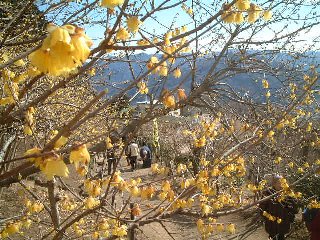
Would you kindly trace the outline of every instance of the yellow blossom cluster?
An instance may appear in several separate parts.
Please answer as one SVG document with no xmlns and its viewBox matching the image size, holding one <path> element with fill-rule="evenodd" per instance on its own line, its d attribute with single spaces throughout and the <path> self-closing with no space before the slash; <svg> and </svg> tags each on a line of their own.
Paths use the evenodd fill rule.
<svg viewBox="0 0 320 240">
<path fill-rule="evenodd" d="M 310 209 L 314 209 L 315 208 L 320 209 L 320 202 L 316 201 L 318 200 L 313 200 L 308 204 L 308 208 Z"/>
<path fill-rule="evenodd" d="M 61 201 L 60 199 L 59 204 L 61 208 L 62 209 L 66 211 L 73 211 L 77 206 L 76 202 L 68 195 L 64 195 L 61 197 Z"/>
<path fill-rule="evenodd" d="M 120 27 L 117 32 L 116 35 L 116 39 L 118 40 L 125 41 L 129 39 L 130 37 L 130 35 L 126 28 Z"/>
<path fill-rule="evenodd" d="M 181 7 L 189 16 L 192 16 L 193 15 L 193 11 L 192 8 L 188 7 L 187 5 L 183 3 Z"/>
<path fill-rule="evenodd" d="M 133 216 L 137 216 L 141 215 L 141 211 L 142 212 L 140 208 L 139 204 L 136 203 L 134 204 L 132 209 L 130 209 Z"/>
<path fill-rule="evenodd" d="M 1 72 L 2 81 L 3 85 L 3 96 L 0 100 L 0 106 L 4 106 L 10 104 L 14 104 L 18 97 L 19 91 L 19 87 L 17 82 L 15 82 L 15 73 L 9 70 L 6 69 Z"/>
<path fill-rule="evenodd" d="M 195 147 L 200 148 L 206 146 L 208 140 L 213 140 L 218 136 L 219 132 L 223 132 L 222 129 L 220 122 L 220 114 L 218 114 L 219 116 L 211 121 L 209 120 L 205 120 L 201 121 L 199 127 L 197 128 L 193 131 L 185 131 L 185 134 L 191 135 L 193 137 L 194 145 Z"/>
<path fill-rule="evenodd" d="M 89 194 L 89 196 L 96 197 L 100 195 L 101 193 L 101 182 L 102 181 L 98 180 L 85 179 L 84 184 L 84 188 L 85 192 Z"/>
<path fill-rule="evenodd" d="M 57 176 L 66 177 L 69 175 L 69 171 L 67 166 L 64 162 L 62 156 L 61 156 L 57 154 L 53 153 L 49 155 L 34 157 L 29 157 L 27 156 L 36 155 L 41 155 L 41 149 L 37 148 L 34 148 L 27 150 L 24 155 L 26 156 L 29 161 L 33 162 L 36 167 L 37 167 L 44 173 L 48 180 L 52 180 L 54 176 Z"/>
<path fill-rule="evenodd" d="M 101 2 L 101 6 L 104 7 L 106 7 L 112 9 L 115 7 L 119 6 L 123 4 L 124 0 L 102 0 Z"/>
<path fill-rule="evenodd" d="M 46 73 L 53 76 L 58 76 L 67 74 L 83 64 L 87 59 L 89 57 L 90 51 L 89 47 L 93 44 L 91 40 L 85 33 L 83 29 L 73 25 L 66 25 L 59 27 L 53 24 L 48 24 L 47 29 L 49 34 L 44 40 L 42 44 L 41 48 L 33 52 L 29 55 L 29 59 L 32 65 L 36 67 L 41 72 Z"/>
<path fill-rule="evenodd" d="M 69 158 L 71 164 L 72 163 L 73 163 L 79 175 L 84 176 L 87 172 L 88 165 L 90 161 L 90 155 L 87 149 L 86 144 L 82 144 L 82 145 L 77 144 L 71 151 Z"/>
<path fill-rule="evenodd" d="M 26 198 L 24 200 L 24 204 L 28 210 L 28 213 L 32 214 L 33 213 L 37 213 L 41 212 L 44 208 L 44 205 L 39 201 L 37 201 L 33 202 Z"/>
<path fill-rule="evenodd" d="M 156 163 L 151 165 L 151 170 L 153 174 L 167 175 L 169 172 L 169 168 L 164 166 L 158 166 L 160 165 Z"/>
<path fill-rule="evenodd" d="M 235 226 L 233 223 L 226 224 L 222 223 L 217 223 L 215 218 L 209 218 L 209 222 L 207 223 L 205 223 L 202 219 L 198 219 L 196 223 L 198 232 L 201 234 L 202 238 L 203 239 L 207 239 L 210 237 L 213 232 L 221 232 L 225 231 L 232 234 L 235 234 L 236 231 Z"/>
<path fill-rule="evenodd" d="M 26 217 L 22 218 L 24 219 L 13 221 L 11 221 L 5 225 L 5 226 L 0 232 L 0 238 L 3 239 L 9 238 L 13 235 L 18 233 L 20 234 L 24 233 L 22 231 L 26 229 L 30 228 L 31 224 L 32 224 L 32 220 Z"/>
<path fill-rule="evenodd" d="M 108 150 L 113 148 L 113 146 L 111 138 L 108 136 L 105 141 L 106 143 L 106 147 Z"/>
<path fill-rule="evenodd" d="M 127 19 L 127 27 L 129 31 L 129 32 L 136 33 L 139 29 L 139 28 L 142 23 L 137 16 L 132 16 L 128 18 Z"/>
<path fill-rule="evenodd" d="M 257 192 L 263 190 L 265 187 L 267 182 L 264 180 L 260 182 L 258 186 L 255 185 L 250 183 L 250 184 L 247 185 L 247 187 L 250 191 L 255 192 Z"/>
<path fill-rule="evenodd" d="M 176 101 L 174 95 L 171 94 L 170 91 L 166 90 L 164 90 L 162 94 L 162 101 L 163 103 L 166 108 L 175 108 L 176 104 Z"/>
<path fill-rule="evenodd" d="M 84 204 L 84 205 L 86 209 L 91 209 L 99 205 L 100 204 L 100 200 L 97 199 L 91 196 L 89 196 L 89 197 L 85 199 Z"/>
<path fill-rule="evenodd" d="M 33 107 L 29 107 L 25 113 L 25 118 L 24 133 L 27 135 L 32 135 L 32 134 L 34 130 L 35 123 L 34 118 L 35 109 Z"/>
<path fill-rule="evenodd" d="M 265 21 L 269 20 L 272 18 L 272 14 L 270 10 L 263 11 L 263 9 L 259 6 L 253 3 L 250 3 L 250 0 L 237 0 L 235 4 L 233 5 L 226 3 L 222 6 L 223 12 L 221 16 L 222 20 L 226 23 L 233 23 L 240 24 L 244 22 L 245 20 L 249 23 L 253 23 L 257 21 L 261 15 Z M 246 13 L 246 15 L 243 14 Z"/>
<path fill-rule="evenodd" d="M 279 225 L 282 221 L 282 219 L 278 217 L 273 216 L 267 212 L 265 211 L 263 211 L 263 216 L 267 218 L 267 219 L 271 221 L 276 221 Z"/>
<path fill-rule="evenodd" d="M 147 94 L 149 90 L 147 86 L 146 82 L 142 81 L 138 83 L 137 86 L 139 88 L 139 92 L 142 94 Z"/>
</svg>

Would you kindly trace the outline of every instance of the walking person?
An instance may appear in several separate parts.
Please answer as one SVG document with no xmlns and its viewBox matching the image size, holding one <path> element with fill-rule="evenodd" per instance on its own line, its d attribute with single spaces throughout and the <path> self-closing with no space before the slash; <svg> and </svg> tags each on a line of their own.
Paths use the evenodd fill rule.
<svg viewBox="0 0 320 240">
<path fill-rule="evenodd" d="M 305 222 L 307 228 L 310 233 L 310 240 L 320 240 L 320 208 L 306 208 L 303 213 L 303 219 Z"/>
<path fill-rule="evenodd" d="M 116 156 L 115 158 L 116 145 L 114 144 L 115 140 L 114 138 L 107 137 L 106 142 L 106 150 L 107 160 L 108 174 L 109 176 L 113 170 L 113 173 L 116 169 Z M 111 170 L 112 167 L 112 171 Z"/>
<path fill-rule="evenodd" d="M 143 166 L 141 167 L 146 168 L 150 168 L 151 166 L 152 159 L 152 155 L 151 151 L 149 147 L 146 143 L 147 142 L 143 142 L 143 146 L 140 149 L 140 156 L 143 162 Z"/>
<path fill-rule="evenodd" d="M 115 150 L 114 146 L 111 148 L 107 149 L 107 159 L 108 171 L 108 175 L 112 174 L 110 173 L 114 171 L 115 171 L 116 167 L 116 163 Z"/>
<path fill-rule="evenodd" d="M 277 193 L 275 196 L 259 204 L 259 206 L 263 214 L 265 221 L 265 229 L 269 236 L 270 240 L 285 240 L 285 234 L 289 233 L 291 225 L 294 221 L 295 215 L 299 212 L 295 202 L 293 198 L 287 197 L 280 201 Z M 283 177 L 278 175 L 273 177 L 272 182 L 272 187 L 266 190 L 263 194 L 264 198 L 265 197 L 272 195 L 281 190 L 282 190 L 282 186 L 281 181 Z"/>
<path fill-rule="evenodd" d="M 127 151 L 129 160 L 130 161 L 131 169 L 133 172 L 136 169 L 137 159 L 139 152 L 139 148 L 137 143 L 134 140 L 129 144 L 128 149 L 128 153 Z"/>
</svg>

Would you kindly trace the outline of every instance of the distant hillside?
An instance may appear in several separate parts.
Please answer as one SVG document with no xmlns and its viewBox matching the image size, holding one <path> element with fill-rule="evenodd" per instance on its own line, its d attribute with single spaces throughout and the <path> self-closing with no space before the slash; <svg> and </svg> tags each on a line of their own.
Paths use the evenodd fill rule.
<svg viewBox="0 0 320 240">
<path fill-rule="evenodd" d="M 258 55 L 258 52 L 252 51 L 246 53 L 253 56 L 260 61 L 259 67 L 257 67 L 257 71 L 252 71 L 256 67 L 251 63 L 251 72 L 233 75 L 232 70 L 226 73 L 231 76 L 221 80 L 220 83 L 224 83 L 230 85 L 237 92 L 241 94 L 249 95 L 258 101 L 263 101 L 264 97 L 264 89 L 262 88 L 261 81 L 264 78 L 268 79 L 271 90 L 276 90 L 285 87 L 282 81 L 288 77 L 298 80 L 302 78 L 304 71 L 308 69 L 311 64 L 319 65 L 320 61 L 320 52 L 310 52 L 305 55 L 281 53 L 273 54 Z M 110 96 L 117 93 L 119 89 L 125 87 L 132 78 L 131 72 L 127 62 L 113 62 L 108 65 L 102 76 L 95 77 L 95 80 L 106 81 Z M 178 58 L 172 68 L 180 67 L 182 74 L 180 79 L 176 79 L 170 74 L 166 80 L 165 85 L 166 89 L 173 89 L 180 83 L 181 79 L 187 79 L 182 86 L 189 93 L 191 85 L 190 63 L 186 63 L 186 58 Z M 139 76 L 146 71 L 146 62 L 150 59 L 151 55 L 140 53 L 131 56 L 132 66 L 135 76 Z M 208 72 L 214 60 L 214 56 L 210 57 L 206 56 L 198 59 L 197 64 L 196 79 L 197 83 L 201 83 Z M 230 51 L 227 56 L 222 59 L 217 68 L 219 70 L 227 68 L 230 63 L 239 61 L 239 53 Z M 148 75 L 148 86 L 150 90 L 159 94 L 160 92 L 158 75 Z M 266 74 L 261 68 L 261 61 L 271 64 L 274 76 Z M 144 100 L 145 96 L 138 95 L 134 102 Z M 135 88 L 128 93 L 129 97 L 133 96 L 136 92 Z M 294 77 L 291 73 L 293 69 L 299 70 Z M 98 90 L 103 87 L 95 86 Z"/>
</svg>

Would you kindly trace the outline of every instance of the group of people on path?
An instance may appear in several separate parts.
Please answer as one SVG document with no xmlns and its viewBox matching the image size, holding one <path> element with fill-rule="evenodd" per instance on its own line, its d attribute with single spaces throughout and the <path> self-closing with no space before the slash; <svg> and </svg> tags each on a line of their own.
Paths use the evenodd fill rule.
<svg viewBox="0 0 320 240">
<path fill-rule="evenodd" d="M 150 147 L 145 143 L 147 142 L 143 142 L 142 147 L 139 148 L 138 144 L 134 141 L 131 141 L 126 150 L 127 163 L 131 166 L 131 170 L 134 171 L 137 167 L 137 160 L 139 155 L 142 161 L 143 161 L 142 168 L 147 168 L 151 167 L 152 155 L 152 153 Z"/>
<path fill-rule="evenodd" d="M 294 222 L 295 216 L 298 212 L 298 206 L 294 198 L 288 196 L 283 199 L 279 200 L 279 192 L 283 189 L 281 182 L 282 176 L 275 175 L 272 180 L 271 187 L 263 192 L 263 197 L 268 199 L 259 204 L 259 208 L 264 219 L 265 225 L 265 229 L 269 236 L 269 240 L 285 240 L 285 235 L 289 233 L 291 228 L 292 223 Z M 320 208 L 306 208 L 303 213 L 303 219 L 310 234 L 310 240 L 320 240 Z"/>
<path fill-rule="evenodd" d="M 141 168 L 147 168 L 151 167 L 152 158 L 152 154 L 151 149 L 147 144 L 146 142 L 143 142 L 141 147 L 140 148 L 136 142 L 137 141 L 132 140 L 125 150 L 126 160 L 127 158 L 128 167 L 129 165 L 131 166 L 131 170 L 134 171 L 137 167 L 137 161 L 139 157 L 139 156 L 143 163 Z M 115 170 L 116 166 L 115 146 L 111 148 L 107 149 L 108 176 L 112 173 L 112 169 Z"/>
</svg>

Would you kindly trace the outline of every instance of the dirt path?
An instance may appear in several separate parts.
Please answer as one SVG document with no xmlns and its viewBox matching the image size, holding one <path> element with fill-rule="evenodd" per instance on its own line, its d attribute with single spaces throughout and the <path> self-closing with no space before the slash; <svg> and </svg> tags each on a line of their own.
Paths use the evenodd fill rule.
<svg viewBox="0 0 320 240">
<path fill-rule="evenodd" d="M 202 239 L 198 233 L 197 228 L 195 223 L 197 219 L 187 216 L 177 215 L 160 223 L 156 222 L 143 226 L 136 230 L 136 235 L 138 240 L 191 240 Z M 268 237 L 264 230 L 262 225 L 252 231 L 245 226 L 252 221 L 252 214 L 254 217 L 254 210 L 251 210 L 244 213 L 235 214 L 221 217 L 216 221 L 220 223 L 228 223 L 233 222 L 236 226 L 236 234 L 232 235 L 223 233 L 217 233 L 212 235 L 209 239 L 225 240 L 230 239 L 263 240 L 267 240 Z M 120 162 L 120 169 L 124 178 L 126 179 L 139 177 L 143 180 L 152 181 L 155 177 L 150 173 L 150 169 L 138 169 L 133 172 L 131 172 L 128 166 L 124 162 Z M 242 234 L 248 231 L 252 234 L 245 234 L 243 237 Z M 143 205 L 143 203 L 139 202 Z"/>
</svg>

